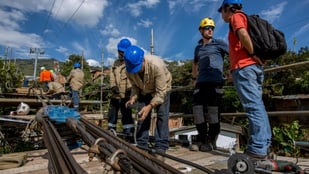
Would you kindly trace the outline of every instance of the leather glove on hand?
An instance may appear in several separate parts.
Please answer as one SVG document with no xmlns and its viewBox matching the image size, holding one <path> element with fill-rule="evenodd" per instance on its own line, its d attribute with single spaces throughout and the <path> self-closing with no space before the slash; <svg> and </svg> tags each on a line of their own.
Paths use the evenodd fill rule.
<svg viewBox="0 0 309 174">
<path fill-rule="evenodd" d="M 118 86 L 113 86 L 111 89 L 114 94 L 119 94 L 120 93 L 119 90 Z"/>
</svg>

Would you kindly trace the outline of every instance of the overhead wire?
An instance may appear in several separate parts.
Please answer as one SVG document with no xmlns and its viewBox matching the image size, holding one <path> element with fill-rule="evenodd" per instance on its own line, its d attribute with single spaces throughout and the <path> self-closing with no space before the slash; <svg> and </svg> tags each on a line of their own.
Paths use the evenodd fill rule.
<svg viewBox="0 0 309 174">
<path fill-rule="evenodd" d="M 52 6 L 51 7 L 49 11 L 47 19 L 43 27 L 41 32 L 41 36 L 44 37 L 44 32 L 48 25 L 50 17 L 51 17 L 52 11 L 54 7 L 56 0 L 53 0 Z"/>
<path fill-rule="evenodd" d="M 67 25 L 75 15 L 84 3 L 86 0 L 83 0 L 78 7 L 68 19 L 60 30 L 61 31 L 57 32 L 58 34 L 56 34 L 56 38 L 57 36 L 58 38 L 59 34 L 60 33 L 64 30 Z"/>
</svg>

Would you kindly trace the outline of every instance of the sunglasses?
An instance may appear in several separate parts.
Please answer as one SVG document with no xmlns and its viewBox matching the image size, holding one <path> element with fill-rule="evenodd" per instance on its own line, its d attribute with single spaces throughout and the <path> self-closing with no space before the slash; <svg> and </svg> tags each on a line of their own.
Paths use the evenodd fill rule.
<svg viewBox="0 0 309 174">
<path fill-rule="evenodd" d="M 215 27 L 211 26 L 206 26 L 201 29 L 206 30 L 211 30 L 209 29 L 214 30 Z"/>
</svg>

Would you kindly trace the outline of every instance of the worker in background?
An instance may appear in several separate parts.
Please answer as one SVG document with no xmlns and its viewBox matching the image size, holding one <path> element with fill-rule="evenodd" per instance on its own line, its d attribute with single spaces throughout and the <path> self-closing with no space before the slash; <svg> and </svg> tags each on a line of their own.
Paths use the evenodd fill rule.
<svg viewBox="0 0 309 174">
<path fill-rule="evenodd" d="M 80 63 L 74 63 L 73 68 L 70 73 L 68 77 L 67 76 L 67 81 L 70 85 L 71 90 L 72 94 L 72 96 L 73 108 L 77 111 L 79 111 L 79 90 L 83 87 L 84 83 L 84 73 L 81 69 L 81 67 Z"/>
<path fill-rule="evenodd" d="M 170 98 L 171 85 L 172 77 L 164 62 L 159 56 L 149 55 L 144 56 L 144 51 L 140 48 L 136 46 L 130 46 L 125 52 L 124 58 L 125 60 L 127 75 L 132 85 L 130 100 L 126 104 L 127 107 L 136 103 L 143 105 L 143 106 L 138 112 L 139 117 L 136 137 L 138 148 L 148 148 L 149 138 L 149 132 L 151 120 L 151 112 L 153 108 L 157 112 L 156 129 L 154 133 L 154 145 L 153 147 L 156 152 L 165 153 L 169 146 L 169 127 L 168 122 L 169 118 Z M 154 154 L 159 159 L 164 160 L 161 156 Z"/>
<path fill-rule="evenodd" d="M 126 69 L 124 61 L 124 53 L 127 48 L 131 46 L 131 42 L 127 39 L 121 39 L 117 46 L 118 50 L 118 58 L 113 64 L 110 76 L 110 83 L 112 94 L 110 101 L 110 106 L 108 114 L 108 130 L 112 129 L 116 130 L 116 126 L 118 118 L 118 113 L 120 108 L 122 116 L 121 120 L 122 122 L 122 132 L 126 135 L 133 136 L 134 130 L 134 122 L 132 116 L 132 112 L 131 108 L 127 108 L 125 105 L 128 100 L 129 100 L 131 91 L 131 84 L 126 74 Z"/>
<path fill-rule="evenodd" d="M 65 91 L 64 86 L 64 85 L 56 81 L 52 81 L 48 83 L 49 91 L 48 89 L 47 94 L 50 94 L 51 96 L 51 98 L 57 99 L 61 99 L 61 95 L 63 95 Z"/>
<path fill-rule="evenodd" d="M 53 81 L 57 81 L 57 75 L 55 71 L 54 70 L 50 70 L 51 73 L 53 78 Z"/>
<path fill-rule="evenodd" d="M 223 93 L 222 87 L 224 82 L 223 73 L 224 56 L 228 54 L 228 45 L 222 40 L 213 38 L 215 27 L 215 23 L 212 18 L 206 17 L 201 20 L 198 29 L 202 39 L 199 40 L 194 52 L 194 58 L 192 66 L 192 78 L 194 86 L 195 86 L 193 94 L 193 110 L 194 120 L 198 134 L 197 137 L 197 144 L 191 144 L 191 150 L 198 150 L 206 152 L 216 149 L 216 141 L 220 131 L 220 106 Z"/>
<path fill-rule="evenodd" d="M 53 81 L 53 78 L 52 73 L 43 66 L 39 69 L 41 70 L 40 75 L 40 84 L 41 82 L 44 86 L 43 85 L 43 89 L 45 92 L 48 91 L 48 83 L 51 81 Z"/>
</svg>

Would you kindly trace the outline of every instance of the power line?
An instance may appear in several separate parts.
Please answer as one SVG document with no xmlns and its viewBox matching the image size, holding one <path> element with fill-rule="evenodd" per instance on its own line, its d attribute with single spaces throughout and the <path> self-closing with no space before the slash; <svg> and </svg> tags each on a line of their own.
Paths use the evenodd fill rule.
<svg viewBox="0 0 309 174">
<path fill-rule="evenodd" d="M 54 7 L 55 3 L 56 0 L 53 0 L 53 2 L 51 8 L 50 8 L 48 16 L 45 24 L 42 30 L 41 35 L 44 36 L 44 31 L 46 28 L 49 22 L 50 16 L 51 18 L 52 11 Z"/>
<path fill-rule="evenodd" d="M 85 1 L 86 0 L 83 0 L 76 10 L 74 12 L 70 17 L 65 23 L 58 33 L 61 33 L 65 28 L 69 22 L 74 16 L 78 11 Z M 59 36 L 57 33 L 56 37 Z"/>
</svg>

